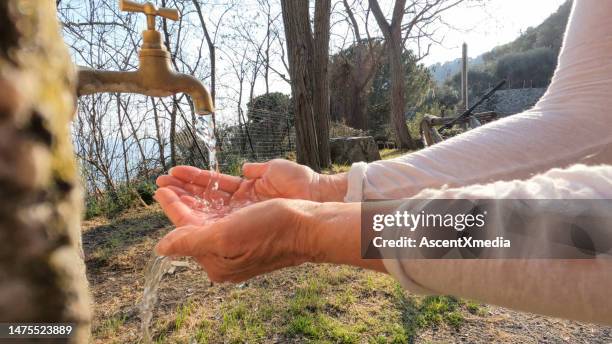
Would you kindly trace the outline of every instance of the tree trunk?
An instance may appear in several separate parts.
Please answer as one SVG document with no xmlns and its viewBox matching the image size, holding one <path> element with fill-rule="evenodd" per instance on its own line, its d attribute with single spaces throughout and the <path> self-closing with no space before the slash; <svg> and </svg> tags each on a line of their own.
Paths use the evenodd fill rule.
<svg viewBox="0 0 612 344">
<path fill-rule="evenodd" d="M 80 240 L 80 218 L 82 207 L 82 195 L 71 142 L 70 125 L 75 109 L 75 71 L 61 38 L 56 20 L 56 0 L 39 0 L 26 3 L 16 0 L 0 1 L 0 120 L 0 243 L 0 322 L 56 323 L 61 322 L 76 324 L 72 338 L 64 342 L 87 343 L 90 329 L 90 303 Z"/>
<path fill-rule="evenodd" d="M 312 91 L 313 107 L 318 146 L 319 160 L 321 168 L 329 167 L 331 163 L 329 143 L 330 102 L 329 95 L 328 65 L 329 59 L 330 19 L 331 4 L 331 0 L 316 0 L 315 8 L 314 29 L 314 40 L 313 63 L 312 68 L 314 75 L 314 87 Z"/>
<path fill-rule="evenodd" d="M 402 47 L 397 42 L 387 42 L 387 50 L 390 64 L 391 86 L 391 95 L 390 99 L 391 103 L 391 120 L 396 137 L 396 142 L 399 148 L 408 149 L 415 149 L 413 141 L 408 130 L 404 113 L 405 108 L 404 71 L 403 65 L 401 59 L 401 51 Z"/>
<path fill-rule="evenodd" d="M 291 77 L 291 84 L 294 106 L 296 129 L 296 149 L 298 162 L 309 166 L 316 171 L 320 171 L 320 164 L 315 119 L 313 112 L 313 76 L 311 72 L 313 46 L 309 15 L 308 1 L 282 0 L 281 4 L 289 59 L 289 69 Z"/>
<path fill-rule="evenodd" d="M 401 57 L 403 49 L 402 30 L 402 20 L 405 13 L 405 8 L 406 0 L 396 0 L 394 6 L 392 17 L 391 24 L 388 23 L 379 5 L 377 0 L 369 0 L 369 6 L 385 38 L 386 49 L 390 66 L 391 82 L 391 92 L 390 96 L 391 104 L 391 120 L 399 148 L 405 148 L 412 149 L 416 148 L 408 130 L 404 114 L 405 102 L 405 77 Z"/>
<path fill-rule="evenodd" d="M 370 79 L 374 74 L 374 72 L 368 72 L 363 68 L 367 65 L 364 60 L 370 54 L 374 54 L 374 51 L 368 51 L 367 44 L 362 42 L 359 26 L 352 10 L 347 0 L 343 0 L 344 7 L 350 21 L 354 36 L 355 52 L 354 65 L 350 65 L 350 78 L 349 92 L 347 95 L 348 100 L 344 108 L 350 109 L 346 112 L 350 117 L 350 125 L 354 128 L 368 130 L 368 123 L 365 109 L 366 105 L 366 97 L 364 89 Z M 376 71 L 376 65 L 372 63 L 370 70 Z"/>
<path fill-rule="evenodd" d="M 350 92 L 347 96 L 348 100 L 347 108 L 348 108 L 347 114 L 350 114 L 351 121 L 349 125 L 354 128 L 363 130 L 367 130 L 368 126 L 366 110 L 367 105 L 366 100 L 367 96 L 362 88 L 358 84 L 353 78 L 350 88 Z"/>
</svg>

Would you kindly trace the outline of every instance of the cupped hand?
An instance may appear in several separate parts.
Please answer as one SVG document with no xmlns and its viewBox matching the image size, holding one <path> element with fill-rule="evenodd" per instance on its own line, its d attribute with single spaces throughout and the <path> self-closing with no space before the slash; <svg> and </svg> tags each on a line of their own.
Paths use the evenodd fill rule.
<svg viewBox="0 0 612 344">
<path fill-rule="evenodd" d="M 317 207 L 317 203 L 300 200 L 274 199 L 250 205 L 231 213 L 226 216 L 202 225 L 190 225 L 179 227 L 166 235 L 157 245 L 156 252 L 161 255 L 170 256 L 191 256 L 200 264 L 213 282 L 239 282 L 261 274 L 285 267 L 294 266 L 311 260 L 310 228 L 313 209 Z M 179 203 L 161 201 L 173 191 L 164 189 L 157 197 L 167 214 L 180 223 L 190 223 L 193 215 L 190 210 Z"/>
<path fill-rule="evenodd" d="M 208 199 L 222 198 L 226 204 L 230 201 L 242 201 L 257 202 L 274 198 L 302 199 L 320 202 L 341 201 L 346 193 L 346 178 L 345 174 L 333 175 L 326 175 L 317 173 L 308 167 L 286 160 L 276 159 L 263 163 L 244 163 L 243 168 L 244 178 L 222 174 L 218 175 L 219 186 L 217 191 L 212 191 L 209 185 L 213 172 L 190 166 L 178 166 L 171 169 L 168 175 L 160 176 L 157 180 L 158 187 L 171 187 L 179 196 L 192 196 Z"/>
</svg>

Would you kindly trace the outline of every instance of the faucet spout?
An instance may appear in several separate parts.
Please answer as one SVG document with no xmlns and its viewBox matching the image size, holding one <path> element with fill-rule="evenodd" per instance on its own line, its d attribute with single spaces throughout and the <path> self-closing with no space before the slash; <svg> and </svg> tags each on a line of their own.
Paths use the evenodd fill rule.
<svg viewBox="0 0 612 344">
<path fill-rule="evenodd" d="M 78 73 L 79 79 L 77 92 L 79 96 L 92 94 L 109 92 L 116 93 L 135 93 L 149 96 L 158 97 L 168 96 L 179 93 L 185 93 L 189 95 L 193 102 L 196 113 L 202 115 L 215 113 L 214 107 L 212 99 L 207 89 L 200 81 L 191 75 L 175 73 L 168 69 L 159 69 L 155 71 L 144 69 L 132 72 L 105 71 L 80 67 Z"/>
<path fill-rule="evenodd" d="M 196 114 L 202 115 L 213 114 L 215 110 L 212 99 L 208 90 L 198 79 L 190 75 L 184 74 L 175 74 L 174 81 L 170 86 L 173 93 L 184 93 L 189 95 L 193 101 Z"/>
<path fill-rule="evenodd" d="M 79 79 L 77 92 L 79 96 L 88 94 L 109 92 L 128 93 L 137 93 L 149 96 L 158 97 L 170 96 L 179 93 L 186 93 L 192 98 L 196 113 L 200 115 L 213 114 L 215 110 L 210 94 L 201 81 L 190 75 L 177 73 L 173 70 L 169 52 L 162 43 L 161 34 L 155 30 L 155 17 L 160 16 L 176 21 L 179 17 L 178 11 L 165 8 L 158 8 L 150 2 L 142 5 L 126 0 L 120 0 L 120 6 L 122 10 L 132 12 L 141 12 L 147 14 L 148 24 L 148 30 L 143 31 L 143 43 L 139 55 L 139 67 L 137 71 L 127 72 L 97 70 L 86 68 L 79 68 Z"/>
</svg>

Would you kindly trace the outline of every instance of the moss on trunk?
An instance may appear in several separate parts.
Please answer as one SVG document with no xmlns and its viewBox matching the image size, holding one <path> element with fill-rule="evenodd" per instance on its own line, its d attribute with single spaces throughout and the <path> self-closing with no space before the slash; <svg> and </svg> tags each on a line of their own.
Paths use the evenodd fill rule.
<svg viewBox="0 0 612 344">
<path fill-rule="evenodd" d="M 90 314 L 88 293 L 80 241 L 80 222 L 82 199 L 70 135 L 70 122 L 75 110 L 75 71 L 59 32 L 54 0 L 5 0 L 0 3 L 0 108 L 0 322 L 72 322 L 78 326 L 72 342 L 83 343 L 88 341 Z"/>
</svg>

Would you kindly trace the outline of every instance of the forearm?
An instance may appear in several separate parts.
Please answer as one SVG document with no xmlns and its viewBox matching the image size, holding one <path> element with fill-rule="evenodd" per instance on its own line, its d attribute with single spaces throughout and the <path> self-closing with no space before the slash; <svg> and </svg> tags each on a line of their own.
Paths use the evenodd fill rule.
<svg viewBox="0 0 612 344">
<path fill-rule="evenodd" d="M 386 272 L 381 259 L 363 259 L 361 256 L 361 207 L 360 203 L 334 203 L 322 203 L 311 213 L 309 223 L 309 235 L 308 242 L 309 242 L 311 261 L 319 263 L 328 263 L 348 265 L 365 268 L 381 272 Z"/>
</svg>

